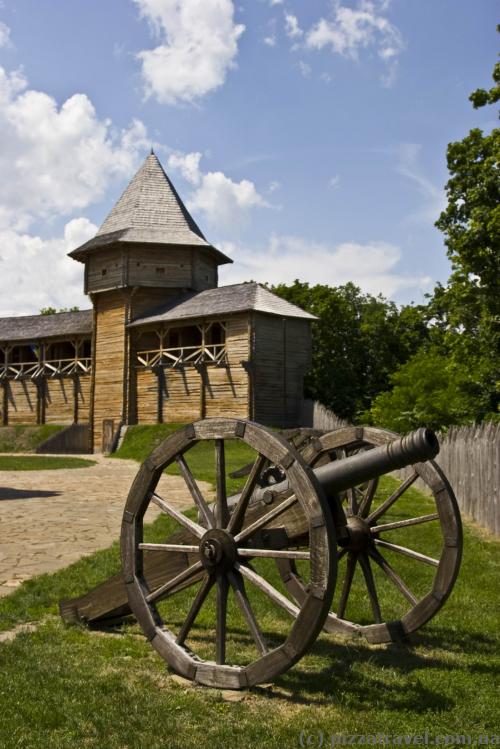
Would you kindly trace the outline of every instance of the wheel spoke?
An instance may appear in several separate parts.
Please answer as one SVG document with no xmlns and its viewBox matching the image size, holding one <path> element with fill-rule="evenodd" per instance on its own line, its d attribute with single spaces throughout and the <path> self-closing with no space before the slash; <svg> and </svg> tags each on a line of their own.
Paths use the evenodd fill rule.
<svg viewBox="0 0 500 749">
<path fill-rule="evenodd" d="M 215 439 L 216 463 L 216 523 L 218 528 L 226 528 L 229 521 L 229 514 L 227 502 L 225 466 L 225 448 L 223 439 Z"/>
<path fill-rule="evenodd" d="M 373 534 L 392 530 L 400 528 L 412 526 L 436 520 L 439 520 L 439 515 L 435 513 L 404 520 L 389 523 L 371 527 L 370 532 Z"/>
<path fill-rule="evenodd" d="M 380 539 L 375 539 L 375 543 L 376 545 L 393 551 L 421 562 L 437 567 L 439 564 L 439 560 L 415 551 L 411 549 L 387 542 Z"/>
<path fill-rule="evenodd" d="M 405 597 L 413 606 L 417 604 L 418 600 L 400 577 L 380 553 L 379 550 L 371 549 L 369 553 L 374 560 L 382 569 L 389 578 Z"/>
<path fill-rule="evenodd" d="M 168 552 L 187 553 L 194 553 L 199 552 L 199 546 L 191 545 L 174 544 L 160 543 L 139 543 L 138 548 L 142 550 L 151 550 Z"/>
<path fill-rule="evenodd" d="M 260 575 L 246 565 L 242 565 L 236 562 L 235 566 L 238 571 L 247 579 L 268 595 L 271 600 L 282 608 L 292 616 L 296 618 L 300 611 L 300 609 L 271 585 Z"/>
<path fill-rule="evenodd" d="M 253 612 L 245 589 L 244 582 L 240 574 L 229 571 L 228 578 L 233 589 L 238 604 L 245 618 L 257 648 L 262 655 L 266 654 L 268 650 L 266 642 Z"/>
<path fill-rule="evenodd" d="M 152 494 L 152 501 L 164 512 L 174 519 L 191 533 L 200 539 L 205 534 L 206 529 L 193 521 L 167 503 L 160 497 L 156 494 Z"/>
<path fill-rule="evenodd" d="M 361 517 L 365 517 L 369 513 L 374 496 L 377 489 L 378 483 L 377 479 L 373 479 L 368 482 L 367 489 L 361 502 L 358 509 L 358 513 Z"/>
<path fill-rule="evenodd" d="M 221 665 L 225 664 L 226 642 L 226 629 L 227 607 L 227 599 L 229 586 L 227 577 L 223 574 L 217 576 L 217 596 L 216 605 L 217 609 L 216 614 L 216 664 Z"/>
<path fill-rule="evenodd" d="M 252 467 L 235 509 L 231 517 L 228 527 L 228 531 L 234 535 L 240 531 L 243 523 L 245 514 L 256 484 L 259 477 L 267 461 L 265 456 L 259 454 Z"/>
<path fill-rule="evenodd" d="M 348 556 L 344 581 L 340 599 L 337 612 L 337 617 L 342 619 L 344 616 L 349 595 L 351 588 L 355 570 L 357 559 L 356 555 L 350 552 Z"/>
<path fill-rule="evenodd" d="M 194 577 L 196 573 L 203 569 L 203 565 L 201 561 L 198 561 L 189 567 L 146 596 L 146 600 L 151 603 L 166 595 L 180 584 L 185 582 Z"/>
<path fill-rule="evenodd" d="M 310 560 L 310 552 L 305 552 L 289 550 L 276 550 L 268 549 L 246 548 L 237 548 L 238 555 L 242 557 L 255 557 L 274 558 L 295 559 Z"/>
<path fill-rule="evenodd" d="M 374 522 L 388 510 L 417 479 L 419 475 L 415 470 L 398 488 L 395 492 L 384 501 L 374 512 L 369 515 L 367 519 L 370 524 Z"/>
<path fill-rule="evenodd" d="M 208 505 L 200 490 L 196 481 L 185 460 L 183 455 L 176 456 L 176 461 L 193 499 L 209 529 L 215 527 L 215 521 L 212 510 Z"/>
<path fill-rule="evenodd" d="M 215 581 L 214 576 L 207 576 L 198 591 L 177 638 L 176 639 L 177 644 L 183 645 L 205 600 Z"/>
<path fill-rule="evenodd" d="M 367 587 L 375 623 L 382 623 L 382 616 L 374 579 L 370 563 L 369 558 L 365 553 L 360 553 L 359 560 Z"/>
<path fill-rule="evenodd" d="M 279 504 L 267 513 L 259 518 L 251 524 L 245 527 L 236 535 L 234 539 L 237 544 L 240 543 L 287 509 L 292 505 L 298 501 L 296 495 L 292 494 L 292 495 Z"/>
</svg>

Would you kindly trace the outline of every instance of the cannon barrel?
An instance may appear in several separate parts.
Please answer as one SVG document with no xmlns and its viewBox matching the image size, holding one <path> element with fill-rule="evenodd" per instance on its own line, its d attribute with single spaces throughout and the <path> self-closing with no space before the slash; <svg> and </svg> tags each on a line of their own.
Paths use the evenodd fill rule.
<svg viewBox="0 0 500 749">
<path fill-rule="evenodd" d="M 314 473 L 325 493 L 328 497 L 394 470 L 434 458 L 439 453 L 439 442 L 434 432 L 427 428 L 420 428 L 399 439 L 376 448 L 370 449 L 344 459 L 331 462 L 326 465 L 315 468 Z M 270 491 L 273 495 L 287 490 L 289 481 L 285 480 L 256 492 L 256 498 L 265 499 L 265 493 Z"/>
</svg>

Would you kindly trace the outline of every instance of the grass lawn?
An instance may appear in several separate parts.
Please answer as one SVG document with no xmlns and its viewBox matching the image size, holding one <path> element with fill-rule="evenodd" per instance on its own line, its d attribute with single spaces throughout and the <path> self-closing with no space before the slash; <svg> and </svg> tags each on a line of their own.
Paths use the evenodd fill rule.
<svg viewBox="0 0 500 749">
<path fill-rule="evenodd" d="M 119 459 L 124 458 L 143 462 L 160 442 L 184 425 L 180 424 L 161 424 L 163 425 L 145 426 L 141 425 L 129 427 L 122 445 L 111 457 Z M 214 443 L 210 440 L 199 442 L 186 453 L 186 458 L 192 471 L 196 478 L 215 485 Z M 241 489 L 245 479 L 232 479 L 228 475 L 255 459 L 256 454 L 250 447 L 238 440 L 226 442 L 226 456 L 227 490 L 229 495 Z M 181 475 L 176 463 L 167 466 L 166 473 L 170 475 Z"/>
<path fill-rule="evenodd" d="M 405 644 L 372 647 L 363 641 L 322 634 L 309 654 L 270 687 L 255 687 L 239 702 L 228 702 L 220 691 L 176 682 L 133 622 L 114 633 L 93 632 L 82 626 L 64 626 L 57 616 L 57 600 L 81 594 L 118 569 L 119 546 L 94 554 L 54 574 L 28 581 L 7 598 L 0 599 L 0 630 L 8 630 L 22 622 L 39 621 L 36 631 L 21 633 L 13 641 L 0 643 L 0 747 L 52 748 L 89 747 L 112 749 L 189 749 L 206 745 L 231 749 L 320 746 L 319 731 L 323 732 L 325 746 L 331 746 L 330 734 L 414 734 L 471 735 L 473 742 L 481 735 L 500 733 L 498 698 L 499 653 L 498 648 L 500 543 L 466 527 L 462 569 L 453 594 L 439 614 Z M 257 594 L 251 601 L 266 636 L 278 638 L 288 625 L 285 615 L 275 611 Z M 249 654 L 249 638 L 233 601 L 229 601 L 229 623 L 235 633 L 232 648 L 242 663 Z M 160 604 L 164 617 L 175 631 L 190 603 L 191 588 Z M 205 658 L 213 646 L 213 622 L 203 609 L 190 640 Z M 172 521 L 162 516 L 147 528 L 146 541 L 160 541 L 173 530 Z M 424 512 L 430 500 L 412 488 L 408 493 L 408 506 L 398 508 L 401 518 L 417 503 Z M 381 593 L 381 602 L 390 615 L 397 611 L 397 593 L 389 587 Z M 428 569 L 423 564 L 412 570 L 411 585 L 418 590 Z M 359 600 L 347 614 L 364 619 L 366 602 L 361 591 Z M 420 526 L 421 542 L 434 543 L 432 528 Z M 269 560 L 262 560 L 273 583 L 279 586 L 275 569 Z M 396 486 L 393 478 L 384 478 L 381 490 L 385 494 Z"/>
<path fill-rule="evenodd" d="M 42 426 L 21 425 L 0 427 L 0 453 L 34 452 L 39 445 L 53 435 L 65 428 L 64 426 L 47 424 Z"/>
<path fill-rule="evenodd" d="M 66 457 L 30 456 L 12 456 L 0 455 L 0 471 L 26 471 L 45 470 L 82 468 L 95 465 L 96 461 L 78 458 Z"/>
</svg>

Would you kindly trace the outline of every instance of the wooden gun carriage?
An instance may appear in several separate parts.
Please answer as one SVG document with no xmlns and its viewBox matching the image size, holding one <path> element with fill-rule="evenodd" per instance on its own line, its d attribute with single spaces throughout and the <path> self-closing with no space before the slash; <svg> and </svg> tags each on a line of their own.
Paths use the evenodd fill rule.
<svg viewBox="0 0 500 749">
<path fill-rule="evenodd" d="M 332 633 L 363 636 L 371 643 L 391 642 L 409 635 L 435 615 L 451 592 L 460 564 L 462 541 L 460 518 L 454 494 L 440 468 L 432 461 L 440 447 L 432 431 L 423 428 L 402 438 L 388 431 L 369 427 L 344 427 L 325 434 L 310 432 L 282 435 L 249 421 L 219 418 L 200 421 L 180 429 L 161 443 L 139 469 L 124 507 L 121 537 L 122 571 L 85 595 L 59 604 L 64 621 L 84 621 L 94 626 L 116 622 L 133 614 L 150 643 L 174 671 L 200 684 L 235 690 L 270 681 L 293 665 L 306 653 L 322 629 Z M 166 496 L 160 497 L 155 490 L 162 472 L 173 462 L 178 465 L 199 515 L 190 517 L 177 510 Z M 204 495 L 188 464 L 191 449 L 207 439 L 214 444 L 215 503 Z M 253 462 L 239 473 L 245 482 L 238 495 L 226 496 L 226 443 L 235 440 L 245 443 L 253 453 Z M 158 506 L 179 528 L 162 543 L 146 542 L 145 514 L 150 506 Z M 422 509 L 414 507 L 410 487 L 419 478 L 431 492 Z M 379 481 L 381 475 L 410 466 L 409 477 L 395 487 Z"/>
</svg>

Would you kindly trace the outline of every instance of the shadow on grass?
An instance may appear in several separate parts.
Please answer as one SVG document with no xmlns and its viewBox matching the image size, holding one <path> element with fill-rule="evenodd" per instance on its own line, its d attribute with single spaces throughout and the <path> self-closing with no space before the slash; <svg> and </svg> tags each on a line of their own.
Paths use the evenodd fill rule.
<svg viewBox="0 0 500 749">
<path fill-rule="evenodd" d="M 331 705 L 332 701 L 347 704 L 355 710 L 361 712 L 373 706 L 375 694 L 388 710 L 409 711 L 424 713 L 430 710 L 451 711 L 456 705 L 455 700 L 443 693 L 443 683 L 447 683 L 458 670 L 495 675 L 495 663 L 478 663 L 477 656 L 490 654 L 496 643 L 495 639 L 478 632 L 459 633 L 452 629 L 441 628 L 415 635 L 409 641 L 373 647 L 360 640 L 340 641 L 322 637 L 316 642 L 310 652 L 311 657 L 322 661 L 323 667 L 316 671 L 315 664 L 301 665 L 301 661 L 274 681 L 275 689 L 262 686 L 253 687 L 251 691 L 257 695 L 282 700 L 299 705 Z M 442 672 L 430 680 L 432 687 L 422 679 L 422 672 L 430 669 Z M 120 624 L 98 628 L 118 636 L 123 633 Z M 450 659 L 448 653 L 474 657 L 474 661 Z M 245 639 L 249 635 L 244 629 L 236 628 L 232 635 Z M 201 643 L 205 638 L 196 634 L 192 641 Z M 419 652 L 417 648 L 425 648 L 428 654 Z M 130 618 L 125 624 L 130 626 Z"/>
</svg>

